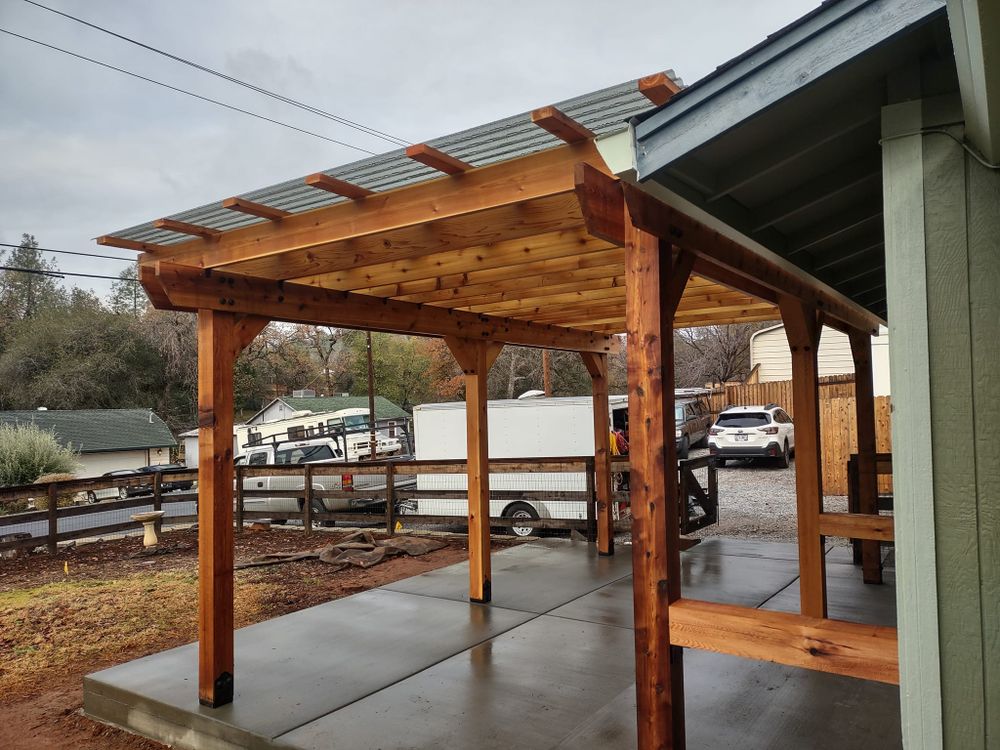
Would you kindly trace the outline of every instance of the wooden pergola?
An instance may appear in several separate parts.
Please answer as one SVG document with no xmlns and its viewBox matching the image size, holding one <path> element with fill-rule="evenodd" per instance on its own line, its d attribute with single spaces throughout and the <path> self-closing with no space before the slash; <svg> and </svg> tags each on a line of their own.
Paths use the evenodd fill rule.
<svg viewBox="0 0 1000 750">
<path fill-rule="evenodd" d="M 443 337 L 465 374 L 468 447 L 469 596 L 474 603 L 491 601 L 486 381 L 490 366 L 505 344 L 579 352 L 593 380 L 599 554 L 613 555 L 607 361 L 627 332 L 636 663 L 640 747 L 684 747 L 682 648 L 698 648 L 888 682 L 898 682 L 895 629 L 827 620 L 823 536 L 829 533 L 873 540 L 887 538 L 886 519 L 875 516 L 874 414 L 870 372 L 870 336 L 880 319 L 807 277 L 732 240 L 611 174 L 590 131 L 552 106 L 532 112 L 532 121 L 562 140 L 558 147 L 477 168 L 425 144 L 407 148 L 407 156 L 440 172 L 439 178 L 378 193 L 321 173 L 306 178 L 306 184 L 350 200 L 296 214 L 240 198 L 224 200 L 223 207 L 266 220 L 228 232 L 163 218 L 155 225 L 191 237 L 169 246 L 105 235 L 100 243 L 140 250 L 141 280 L 156 308 L 197 312 L 199 340 L 199 694 L 204 706 L 221 707 L 233 697 L 233 366 L 236 356 L 270 320 Z M 794 367 L 801 614 L 785 614 L 684 599 L 681 590 L 675 438 L 672 328 L 782 318 L 792 346 Z M 826 514 L 822 510 L 816 352 L 822 323 L 849 333 L 855 352 L 862 507 L 868 514 Z M 647 85 L 652 92 L 671 93 L 663 78 Z"/>
</svg>

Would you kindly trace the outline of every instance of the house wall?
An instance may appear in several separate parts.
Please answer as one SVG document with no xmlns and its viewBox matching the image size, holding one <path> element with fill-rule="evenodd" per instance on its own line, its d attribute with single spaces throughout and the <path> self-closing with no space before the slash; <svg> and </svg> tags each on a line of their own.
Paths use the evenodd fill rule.
<svg viewBox="0 0 1000 750">
<path fill-rule="evenodd" d="M 952 748 L 975 750 L 995 747 L 1000 734 L 1000 506 L 1000 348 L 996 343 L 1000 313 L 1000 264 L 996 245 L 1000 232 L 1000 174 L 983 166 L 962 149 L 961 102 L 945 98 L 918 100 L 883 109 L 883 168 L 888 292 L 892 367 L 896 554 L 901 676 L 900 692 L 904 746 L 911 749 Z M 947 129 L 951 136 L 927 129 Z"/>
<path fill-rule="evenodd" d="M 758 366 L 758 383 L 790 380 L 792 376 L 791 367 L 791 354 L 783 325 L 757 332 L 752 338 L 750 349 L 751 367 Z M 823 377 L 855 373 L 849 339 L 846 334 L 825 326 L 822 330 L 818 353 L 819 375 Z M 872 337 L 873 351 L 873 379 L 876 397 L 890 395 L 890 386 L 888 350 L 888 334 Z"/>
<path fill-rule="evenodd" d="M 249 424 L 257 425 L 290 418 L 296 412 L 280 400 L 276 400 L 249 421 Z"/>
<path fill-rule="evenodd" d="M 118 451 L 95 453 L 85 453 L 80 455 L 79 460 L 81 467 L 77 473 L 77 477 L 84 478 L 99 476 L 109 471 L 132 468 L 137 468 L 148 465 L 169 463 L 170 457 L 170 448 L 155 448 L 126 451 Z"/>
</svg>

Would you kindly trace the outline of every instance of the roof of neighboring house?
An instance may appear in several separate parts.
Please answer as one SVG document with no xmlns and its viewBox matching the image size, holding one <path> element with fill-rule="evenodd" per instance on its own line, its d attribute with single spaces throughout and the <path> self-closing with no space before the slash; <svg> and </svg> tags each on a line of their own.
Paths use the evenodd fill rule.
<svg viewBox="0 0 1000 750">
<path fill-rule="evenodd" d="M 533 123 L 530 112 L 526 112 L 425 142 L 429 145 L 476 167 L 512 159 L 564 145 L 563 141 Z M 630 118 L 654 108 L 654 104 L 639 90 L 638 81 L 634 80 L 559 102 L 555 107 L 600 137 L 626 131 Z M 406 156 L 404 148 L 325 170 L 326 174 L 369 190 L 380 192 L 439 178 L 441 173 Z M 238 197 L 294 213 L 299 213 L 350 199 L 308 186 L 302 177 L 243 194 Z M 217 201 L 200 207 L 172 215 L 168 218 L 224 231 L 269 221 L 225 208 Z M 116 232 L 114 236 L 130 240 L 168 245 L 191 240 L 190 236 L 159 228 L 149 222 Z M 670 70 L 665 74 L 680 87 L 682 81 Z"/>
<path fill-rule="evenodd" d="M 176 446 L 176 442 L 167 425 L 152 411 L 145 409 L 97 409 L 93 410 L 44 410 L 0 411 L 0 424 L 34 424 L 43 430 L 53 432 L 60 443 L 82 453 L 94 453 L 168 447 Z"/>
<path fill-rule="evenodd" d="M 296 411 L 307 410 L 317 413 L 333 412 L 345 409 L 368 408 L 368 396 L 318 396 L 316 397 L 284 397 L 276 398 L 247 421 L 253 423 L 254 418 L 278 401 L 285 403 L 288 407 Z M 374 396 L 376 419 L 407 419 L 410 415 L 398 405 L 381 396 Z"/>
</svg>

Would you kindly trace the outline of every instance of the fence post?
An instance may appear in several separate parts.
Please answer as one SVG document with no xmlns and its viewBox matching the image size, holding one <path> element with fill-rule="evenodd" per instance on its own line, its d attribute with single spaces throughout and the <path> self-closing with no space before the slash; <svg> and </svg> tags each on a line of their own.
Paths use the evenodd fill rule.
<svg viewBox="0 0 1000 750">
<path fill-rule="evenodd" d="M 707 466 L 707 475 L 709 500 L 712 505 L 714 512 L 714 517 L 713 522 L 718 523 L 720 515 L 719 510 L 718 494 L 717 475 L 717 467 L 715 461 L 709 458 Z"/>
<path fill-rule="evenodd" d="M 848 479 L 847 486 L 848 508 L 849 513 L 860 513 L 859 490 L 859 471 L 857 454 L 851 454 L 848 460 L 847 467 L 847 473 Z M 853 563 L 859 566 L 862 562 L 862 542 L 858 539 L 851 539 Z"/>
<path fill-rule="evenodd" d="M 596 480 L 596 459 L 588 456 L 585 460 L 586 472 L 586 490 L 587 502 L 586 507 L 587 541 L 590 543 L 595 543 L 597 538 L 596 519 L 596 505 L 597 501 Z M 610 514 L 611 509 L 607 510 Z"/>
<path fill-rule="evenodd" d="M 162 473 L 156 472 L 153 477 L 153 510 L 158 511 L 162 510 Z M 161 534 L 162 528 L 162 519 L 158 519 L 155 523 L 155 532 L 158 538 Z"/>
<path fill-rule="evenodd" d="M 55 555 L 57 551 L 58 521 L 57 513 L 58 511 L 58 496 L 55 483 L 49 483 L 47 488 L 48 506 L 48 552 Z"/>
<path fill-rule="evenodd" d="M 386 532 L 388 536 L 393 536 L 395 531 L 395 469 L 394 464 L 390 461 L 386 461 L 386 486 L 385 490 L 386 502 Z"/>
<path fill-rule="evenodd" d="M 312 464 L 304 464 L 304 483 L 303 520 L 304 532 L 307 536 L 312 530 L 312 516 L 313 486 L 312 478 L 313 468 Z"/>
<path fill-rule="evenodd" d="M 244 526 L 244 466 L 237 466 L 235 473 L 236 486 L 235 490 L 236 498 L 235 518 L 236 530 L 242 533 Z"/>
</svg>

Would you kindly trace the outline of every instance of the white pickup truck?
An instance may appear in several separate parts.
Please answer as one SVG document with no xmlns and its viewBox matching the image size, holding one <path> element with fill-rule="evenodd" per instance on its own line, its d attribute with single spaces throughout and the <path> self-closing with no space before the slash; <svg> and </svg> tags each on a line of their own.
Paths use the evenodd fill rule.
<svg viewBox="0 0 1000 750">
<path fill-rule="evenodd" d="M 253 466 L 345 463 L 344 452 L 338 436 L 255 445 L 234 460 L 237 466 Z M 357 492 L 357 498 L 327 498 L 313 497 L 312 510 L 317 513 L 368 509 L 384 501 L 385 480 L 382 474 L 366 474 L 354 475 L 346 472 L 339 475 L 320 475 L 312 478 L 313 491 L 347 490 Z M 247 477 L 243 479 L 244 511 L 257 511 L 291 513 L 302 512 L 305 483 L 302 475 L 276 475 Z M 293 497 L 246 494 L 249 490 L 255 493 L 266 490 L 287 491 L 302 491 L 302 496 Z M 399 487 L 415 484 L 415 478 L 397 474 L 394 486 Z"/>
</svg>

